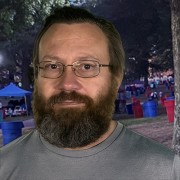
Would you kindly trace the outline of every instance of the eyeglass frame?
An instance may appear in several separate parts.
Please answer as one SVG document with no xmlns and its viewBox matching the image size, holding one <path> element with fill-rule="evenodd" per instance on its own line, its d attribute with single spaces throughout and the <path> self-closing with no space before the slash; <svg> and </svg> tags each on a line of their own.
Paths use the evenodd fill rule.
<svg viewBox="0 0 180 180">
<path fill-rule="evenodd" d="M 72 66 L 72 70 L 77 77 L 86 78 L 92 78 L 98 76 L 100 73 L 100 67 L 112 67 L 112 65 L 108 64 L 100 64 L 98 61 L 94 60 L 79 60 L 77 61 L 76 61 L 71 64 L 64 65 L 63 63 L 59 62 L 57 63 L 60 64 L 61 64 L 63 68 L 62 67 L 62 71 L 61 74 L 57 77 L 55 78 L 47 77 L 40 75 L 41 77 L 51 79 L 55 79 L 59 78 L 64 74 L 66 67 L 70 66 L 71 68 Z M 83 77 L 76 74 L 76 69 L 77 68 L 73 67 L 74 63 L 80 62 L 82 61 L 89 61 L 96 62 L 98 66 L 99 70 L 98 68 L 98 73 L 96 75 L 88 77 Z M 53 60 L 49 61 L 51 60 L 47 61 L 49 60 L 45 61 L 40 61 L 36 67 L 39 74 L 40 69 L 44 70 L 43 69 L 45 68 L 41 67 L 40 68 L 40 63 L 47 62 L 53 62 Z M 56 63 L 58 62 L 56 61 L 55 61 Z"/>
</svg>

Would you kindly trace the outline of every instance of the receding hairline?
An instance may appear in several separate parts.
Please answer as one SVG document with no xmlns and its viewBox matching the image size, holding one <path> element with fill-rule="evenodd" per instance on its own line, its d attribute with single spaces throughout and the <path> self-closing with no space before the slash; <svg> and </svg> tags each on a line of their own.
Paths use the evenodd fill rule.
<svg viewBox="0 0 180 180">
<path fill-rule="evenodd" d="M 89 29 L 89 24 L 92 28 L 93 26 L 95 30 L 96 28 L 96 32 L 100 35 L 104 35 L 102 36 L 105 37 L 106 40 L 108 40 L 107 36 L 104 32 L 96 23 L 85 22 L 81 22 L 77 23 L 75 22 L 69 23 L 61 22 L 58 22 L 54 23 L 49 26 L 46 29 L 42 34 L 39 40 L 41 40 L 44 35 L 49 31 L 54 31 L 52 30 L 61 25 L 62 25 L 62 28 L 66 26 L 74 26 L 78 25 L 76 26 L 83 25 L 87 25 L 87 29 Z M 54 27 L 54 28 L 52 27 L 53 25 Z M 82 30 L 85 31 L 85 29 Z M 72 30 L 73 32 L 73 27 Z M 86 28 L 85 26 L 84 28 Z"/>
</svg>

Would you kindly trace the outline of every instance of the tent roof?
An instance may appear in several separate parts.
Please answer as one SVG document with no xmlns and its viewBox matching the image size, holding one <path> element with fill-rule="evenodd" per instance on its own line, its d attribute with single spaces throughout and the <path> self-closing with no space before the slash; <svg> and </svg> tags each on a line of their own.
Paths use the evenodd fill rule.
<svg viewBox="0 0 180 180">
<path fill-rule="evenodd" d="M 27 95 L 33 93 L 29 91 L 27 91 L 16 86 L 15 84 L 11 83 L 9 85 L 4 88 L 0 90 L 0 94 L 1 98 L 3 96 L 14 96 L 19 97 Z"/>
</svg>

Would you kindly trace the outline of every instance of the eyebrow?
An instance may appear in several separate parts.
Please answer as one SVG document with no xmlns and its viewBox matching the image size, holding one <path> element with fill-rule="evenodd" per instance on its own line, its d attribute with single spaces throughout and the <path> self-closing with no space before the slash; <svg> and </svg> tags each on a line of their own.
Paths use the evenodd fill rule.
<svg viewBox="0 0 180 180">
<path fill-rule="evenodd" d="M 47 55 L 45 55 L 41 60 L 40 62 L 48 60 L 49 62 L 49 60 L 54 61 L 65 62 L 65 59 L 55 56 Z M 90 60 L 94 60 L 99 62 L 101 61 L 97 58 L 92 56 L 83 56 L 81 57 L 77 58 L 79 59 L 75 59 L 75 61 L 82 60 L 87 60 L 85 59 Z"/>
<path fill-rule="evenodd" d="M 48 60 L 57 61 L 62 61 L 63 59 L 56 56 L 45 55 L 41 60 L 40 62 Z"/>
</svg>

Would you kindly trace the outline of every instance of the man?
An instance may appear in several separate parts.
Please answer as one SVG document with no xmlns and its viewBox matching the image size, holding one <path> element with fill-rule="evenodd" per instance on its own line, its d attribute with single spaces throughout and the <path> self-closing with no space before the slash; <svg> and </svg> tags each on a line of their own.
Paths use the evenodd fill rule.
<svg viewBox="0 0 180 180">
<path fill-rule="evenodd" d="M 85 10 L 79 8 L 65 7 L 64 8 L 56 9 L 54 13 L 47 18 L 45 24 L 38 37 L 35 45 L 33 62 L 34 66 L 35 76 L 33 103 L 33 109 L 36 129 L 28 134 L 23 136 L 1 149 L 1 163 L 0 176 L 4 180 L 26 180 L 62 180 L 92 180 L 96 179 L 109 180 L 115 180 L 119 179 L 124 180 L 169 180 L 171 175 L 174 155 L 172 151 L 153 141 L 145 138 L 127 129 L 121 124 L 111 119 L 114 111 L 114 103 L 119 86 L 123 77 L 124 61 L 124 53 L 120 37 L 117 31 L 112 24 L 104 20 L 94 16 Z"/>
</svg>

